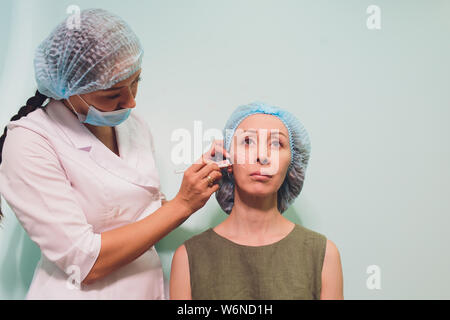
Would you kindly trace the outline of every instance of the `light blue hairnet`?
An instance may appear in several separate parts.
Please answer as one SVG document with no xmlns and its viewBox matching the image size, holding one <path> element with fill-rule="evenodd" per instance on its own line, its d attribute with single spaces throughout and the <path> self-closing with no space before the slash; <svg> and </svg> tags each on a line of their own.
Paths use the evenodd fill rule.
<svg viewBox="0 0 450 320">
<path fill-rule="evenodd" d="M 141 66 L 143 50 L 139 40 L 128 24 L 119 17 L 102 9 L 87 9 L 80 12 L 79 27 L 68 21 L 69 17 L 58 25 L 44 41 L 36 49 L 34 61 L 35 75 L 39 92 L 57 100 L 66 99 L 71 96 L 106 89 L 134 74 Z"/>
<path fill-rule="evenodd" d="M 285 179 L 278 191 L 278 209 L 282 214 L 300 193 L 303 186 L 306 170 L 310 156 L 311 149 L 311 145 L 308 133 L 299 120 L 291 113 L 278 107 L 269 105 L 262 102 L 254 102 L 247 105 L 239 106 L 232 114 L 228 120 L 223 131 L 224 137 L 224 147 L 229 153 L 235 131 L 241 122 L 250 115 L 257 114 L 266 114 L 276 116 L 283 122 L 289 133 L 289 137 L 291 156 L 291 160 L 286 175 Z M 225 173 L 219 183 L 220 187 L 216 193 L 216 199 L 223 210 L 228 214 L 230 213 L 234 204 L 234 179 L 232 174 Z"/>
</svg>

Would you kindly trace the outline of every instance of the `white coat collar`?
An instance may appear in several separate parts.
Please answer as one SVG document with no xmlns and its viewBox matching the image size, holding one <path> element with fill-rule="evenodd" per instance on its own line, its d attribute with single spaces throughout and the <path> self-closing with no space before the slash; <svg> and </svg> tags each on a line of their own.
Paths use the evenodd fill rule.
<svg viewBox="0 0 450 320">
<path fill-rule="evenodd" d="M 107 147 L 81 123 L 75 115 L 60 101 L 51 99 L 44 109 L 51 119 L 64 133 L 70 140 L 76 148 L 89 152 L 90 157 L 101 166 L 113 174 L 135 184 L 159 189 L 159 178 L 151 149 L 151 143 L 149 135 L 140 124 L 133 112 L 131 113 L 129 118 L 121 124 L 115 127 L 120 157 L 119 157 Z"/>
</svg>

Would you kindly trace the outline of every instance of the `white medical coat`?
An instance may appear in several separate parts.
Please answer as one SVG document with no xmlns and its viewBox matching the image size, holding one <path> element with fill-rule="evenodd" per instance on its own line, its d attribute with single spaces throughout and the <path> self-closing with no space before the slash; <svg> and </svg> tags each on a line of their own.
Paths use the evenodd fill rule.
<svg viewBox="0 0 450 320">
<path fill-rule="evenodd" d="M 93 135 L 61 101 L 51 99 L 44 109 L 39 109 L 18 120 L 9 123 L 0 166 L 0 192 L 30 237 L 41 248 L 41 258 L 37 266 L 26 299 L 164 299 L 163 271 L 159 257 L 154 247 L 135 260 L 91 284 L 78 286 L 88 274 L 98 257 L 101 245 L 101 233 L 129 224 L 144 218 L 160 207 L 164 196 L 160 191 L 159 176 L 155 165 L 152 135 L 146 122 L 133 110 L 127 120 L 115 128 L 120 157 L 115 154 Z"/>
</svg>

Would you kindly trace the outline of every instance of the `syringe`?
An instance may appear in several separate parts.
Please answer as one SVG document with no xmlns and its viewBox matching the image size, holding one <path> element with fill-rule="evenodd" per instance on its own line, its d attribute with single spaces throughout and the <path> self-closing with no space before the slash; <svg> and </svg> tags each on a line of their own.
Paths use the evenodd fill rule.
<svg viewBox="0 0 450 320">
<path fill-rule="evenodd" d="M 229 161 L 230 160 L 225 160 L 224 163 L 222 163 L 218 164 L 219 168 L 224 168 L 228 167 L 232 165 Z M 182 169 L 184 170 L 174 170 L 175 175 L 176 174 L 179 174 L 184 173 L 185 170 L 188 170 L 186 169 Z"/>
</svg>

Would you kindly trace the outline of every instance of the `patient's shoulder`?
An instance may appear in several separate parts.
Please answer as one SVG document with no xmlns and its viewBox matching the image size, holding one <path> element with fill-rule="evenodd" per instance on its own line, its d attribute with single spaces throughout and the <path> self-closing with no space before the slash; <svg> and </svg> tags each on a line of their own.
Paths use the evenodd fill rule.
<svg viewBox="0 0 450 320">
<path fill-rule="evenodd" d="M 326 242 L 327 237 L 323 234 L 303 226 L 299 224 L 296 224 L 296 228 L 298 233 L 303 237 L 308 240 L 313 240 L 322 242 Z"/>
<path fill-rule="evenodd" d="M 184 242 L 184 245 L 188 247 L 197 246 L 202 244 L 208 241 L 211 237 L 212 228 L 208 228 L 202 232 L 193 236 Z"/>
</svg>

